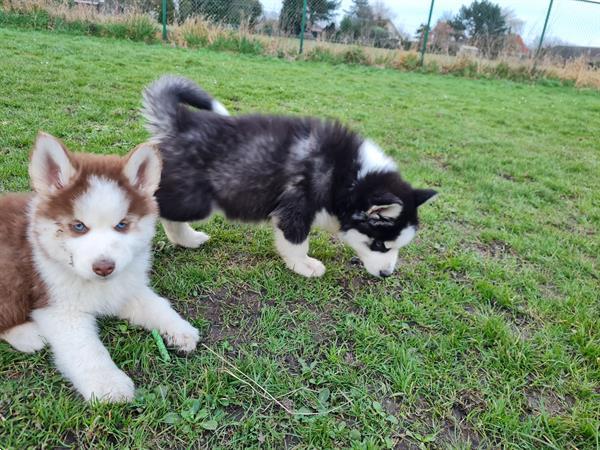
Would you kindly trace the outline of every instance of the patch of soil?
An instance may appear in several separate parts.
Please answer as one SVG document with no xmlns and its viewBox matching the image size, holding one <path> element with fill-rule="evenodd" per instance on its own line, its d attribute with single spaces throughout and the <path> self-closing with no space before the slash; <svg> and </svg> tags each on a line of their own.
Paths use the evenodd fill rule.
<svg viewBox="0 0 600 450">
<path fill-rule="evenodd" d="M 550 300 L 557 301 L 565 301 L 565 295 L 561 292 L 557 286 L 551 283 L 546 283 L 538 285 L 538 289 L 543 298 Z"/>
<path fill-rule="evenodd" d="M 319 344 L 335 338 L 335 331 L 338 320 L 333 316 L 348 312 L 356 312 L 356 308 L 353 303 L 345 301 L 343 303 L 330 299 L 330 301 L 324 304 L 318 305 L 301 300 L 293 302 L 287 302 L 286 305 L 291 316 L 299 309 L 306 309 L 314 313 L 316 319 L 307 324 L 315 343 Z"/>
<path fill-rule="evenodd" d="M 447 159 L 446 155 L 439 154 L 435 154 L 430 156 L 430 159 L 433 161 L 434 165 L 445 171 L 447 170 L 451 170 L 452 166 L 451 165 L 447 160 Z"/>
<path fill-rule="evenodd" d="M 289 373 L 296 376 L 301 374 L 301 366 L 297 358 L 294 356 L 288 353 L 283 358 L 282 365 L 287 368 Z"/>
<path fill-rule="evenodd" d="M 510 174 L 506 173 L 500 173 L 499 176 L 509 181 L 517 181 L 517 178 L 514 176 Z"/>
<path fill-rule="evenodd" d="M 482 439 L 480 435 L 467 420 L 468 415 L 474 411 L 480 411 L 485 409 L 485 402 L 479 392 L 471 390 L 462 390 L 459 394 L 449 413 L 443 422 L 441 431 L 438 436 L 440 442 L 451 444 L 456 443 L 464 444 L 469 443 L 471 448 L 480 448 Z"/>
<path fill-rule="evenodd" d="M 67 446 L 63 447 L 56 447 L 56 449 L 63 448 L 76 448 L 82 446 L 81 437 L 73 430 L 67 430 L 62 436 L 61 441 Z"/>
<path fill-rule="evenodd" d="M 389 415 L 398 416 L 398 414 L 401 409 L 401 405 L 399 404 L 397 399 L 392 397 L 387 397 L 383 399 L 381 403 L 384 409 Z"/>
<path fill-rule="evenodd" d="M 509 181 L 516 182 L 530 182 L 535 181 L 535 178 L 530 175 L 527 173 L 516 175 L 504 172 L 502 172 L 497 175 Z"/>
<path fill-rule="evenodd" d="M 505 320 L 507 324 L 515 335 L 521 337 L 522 340 L 529 340 L 536 330 L 535 318 L 528 313 L 516 307 L 514 309 L 500 303 L 493 299 L 492 299 L 491 303 L 494 308 Z"/>
<path fill-rule="evenodd" d="M 349 350 L 348 350 L 344 356 L 344 361 L 347 365 L 351 367 L 364 368 L 364 364 L 359 360 L 356 357 L 353 351 Z"/>
<path fill-rule="evenodd" d="M 512 315 L 509 319 L 509 324 L 514 334 L 518 336 L 523 340 L 529 340 L 533 336 L 536 331 L 536 328 L 533 323 L 531 317 L 521 313 L 517 313 Z"/>
<path fill-rule="evenodd" d="M 0 423 L 2 423 L 7 418 L 9 410 L 9 404 L 10 404 L 8 400 L 4 400 L 0 399 Z"/>
<path fill-rule="evenodd" d="M 433 421 L 430 410 L 431 410 L 431 406 L 427 400 L 423 397 L 419 397 L 416 402 L 416 404 L 410 407 L 413 412 L 409 413 L 406 417 L 407 422 L 410 424 L 417 422 L 425 423 L 431 425 Z"/>
<path fill-rule="evenodd" d="M 461 417 L 453 407 L 451 417 L 444 420 L 442 428 L 437 437 L 436 441 L 448 444 L 469 444 L 469 448 L 481 448 L 481 441 L 482 439 L 478 432 L 468 423 L 465 417 Z"/>
<path fill-rule="evenodd" d="M 345 277 L 337 279 L 336 282 L 339 283 L 343 290 L 344 294 L 349 298 L 353 298 L 357 290 L 363 289 L 370 286 L 374 286 L 383 281 L 376 278 L 367 273 L 363 267 L 362 263 L 359 258 L 355 256 L 350 259 L 348 263 L 350 273 Z"/>
<path fill-rule="evenodd" d="M 301 441 L 299 437 L 297 436 L 291 435 L 287 435 L 284 437 L 284 441 L 285 449 L 293 449 L 298 447 Z"/>
<path fill-rule="evenodd" d="M 477 313 L 477 308 L 474 306 L 470 304 L 466 304 L 463 309 L 470 315 Z"/>
<path fill-rule="evenodd" d="M 226 412 L 231 419 L 235 421 L 241 421 L 245 416 L 247 411 L 246 409 L 239 405 L 230 405 L 225 408 Z"/>
<path fill-rule="evenodd" d="M 417 444 L 414 442 L 407 439 L 401 438 L 394 446 L 394 450 L 419 450 L 423 447 L 421 447 Z"/>
<path fill-rule="evenodd" d="M 482 256 L 486 257 L 499 258 L 503 258 L 507 256 L 511 256 L 516 257 L 518 256 L 515 250 L 508 244 L 502 241 L 498 240 L 493 240 L 487 244 L 479 243 L 475 244 L 475 251 Z"/>
<path fill-rule="evenodd" d="M 553 391 L 548 389 L 527 388 L 524 393 L 526 404 L 526 408 L 529 414 L 538 415 L 544 410 L 549 414 L 553 416 L 558 416 L 567 414 L 572 408 L 576 400 L 571 396 L 561 397 Z"/>
<path fill-rule="evenodd" d="M 486 403 L 480 392 L 473 390 L 466 389 L 459 392 L 455 406 L 462 410 L 465 416 L 469 414 L 473 411 L 482 411 L 486 409 Z"/>
<path fill-rule="evenodd" d="M 200 299 L 187 302 L 183 302 L 178 305 L 184 316 L 193 319 L 202 318 L 209 322 L 209 327 L 203 339 L 208 346 L 226 340 L 234 346 L 249 342 L 252 338 L 252 334 L 248 332 L 260 316 L 262 308 L 266 305 L 261 293 L 245 288 L 234 289 L 221 289 L 204 296 Z M 226 324 L 224 317 L 228 319 Z"/>
<path fill-rule="evenodd" d="M 136 109 L 130 109 L 127 116 L 126 120 L 126 124 L 131 124 L 138 123 L 138 122 L 140 118 L 140 112 Z"/>
</svg>

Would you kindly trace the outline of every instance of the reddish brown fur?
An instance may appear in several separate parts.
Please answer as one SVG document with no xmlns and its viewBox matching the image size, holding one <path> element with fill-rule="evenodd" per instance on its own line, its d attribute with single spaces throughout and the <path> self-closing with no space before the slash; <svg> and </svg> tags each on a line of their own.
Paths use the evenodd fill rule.
<svg viewBox="0 0 600 450">
<path fill-rule="evenodd" d="M 66 188 L 58 191 L 54 194 L 47 197 L 40 206 L 38 214 L 56 220 L 67 218 L 70 220 L 78 218 L 73 217 L 73 205 L 75 200 L 86 191 L 89 185 L 89 178 L 94 175 L 109 179 L 114 180 L 125 193 L 130 200 L 129 214 L 139 217 L 155 212 L 155 205 L 153 201 L 136 190 L 122 172 L 128 159 L 113 155 L 99 155 L 67 152 L 70 160 L 76 171 L 76 175 Z"/>
<path fill-rule="evenodd" d="M 28 205 L 33 198 L 33 194 L 7 194 L 0 197 L 0 333 L 12 327 L 26 322 L 32 309 L 42 307 L 47 303 L 47 297 L 43 284 L 33 266 L 31 247 L 27 239 Z"/>
<path fill-rule="evenodd" d="M 32 310 L 47 305 L 47 296 L 44 285 L 33 265 L 31 244 L 28 238 L 28 206 L 35 194 L 21 193 L 0 196 L 0 333 L 27 321 Z M 66 187 L 42 198 L 37 209 L 37 214 L 53 219 L 66 228 L 73 219 L 73 205 L 78 196 L 84 193 L 89 184 L 89 177 L 95 175 L 114 180 L 125 192 L 130 201 L 129 215 L 140 217 L 157 212 L 157 207 L 153 197 L 145 196 L 134 188 L 123 173 L 128 157 L 71 153 L 62 145 L 77 173 Z M 61 223 L 65 219 L 69 222 Z"/>
</svg>

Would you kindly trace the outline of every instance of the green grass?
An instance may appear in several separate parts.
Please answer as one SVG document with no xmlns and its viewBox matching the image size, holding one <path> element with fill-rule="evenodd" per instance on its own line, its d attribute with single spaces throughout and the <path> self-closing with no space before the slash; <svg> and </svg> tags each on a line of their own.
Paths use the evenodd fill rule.
<svg viewBox="0 0 600 450">
<path fill-rule="evenodd" d="M 195 252 L 171 246 L 160 229 L 155 240 L 153 285 L 202 331 L 204 345 L 195 354 L 163 362 L 150 334 L 118 320 L 101 320 L 102 337 L 117 364 L 133 377 L 140 394 L 130 405 L 86 405 L 53 368 L 49 350 L 25 356 L 0 343 L 0 448 L 50 447 L 99 448 L 271 447 L 354 448 L 598 448 L 600 411 L 599 240 L 600 214 L 600 93 L 593 91 L 501 81 L 473 80 L 313 62 L 295 62 L 201 50 L 195 51 L 96 38 L 3 29 L 0 33 L 0 191 L 26 190 L 28 152 L 39 128 L 62 138 L 71 149 L 103 153 L 124 153 L 148 137 L 138 112 L 141 88 L 163 73 L 177 73 L 196 79 L 235 113 L 255 111 L 335 117 L 379 142 L 398 161 L 405 177 L 416 185 L 438 188 L 441 196 L 422 210 L 422 229 L 415 243 L 403 250 L 397 275 L 383 281 L 370 279 L 363 270 L 350 264 L 351 252 L 325 234 L 315 232 L 310 251 L 329 268 L 323 279 L 307 280 L 287 271 L 274 251 L 268 227 L 231 224 L 217 217 L 202 227 L 213 239 Z"/>
<path fill-rule="evenodd" d="M 105 22 L 94 22 L 84 18 L 72 18 L 66 19 L 60 15 L 50 14 L 47 10 L 39 9 L 29 12 L 9 11 L 0 9 L 0 26 L 7 27 L 15 27 L 36 30 L 49 30 L 68 34 L 98 36 L 139 41 L 150 43 L 157 41 L 158 24 L 150 16 L 139 14 L 132 14 L 121 17 L 117 16 Z"/>
</svg>

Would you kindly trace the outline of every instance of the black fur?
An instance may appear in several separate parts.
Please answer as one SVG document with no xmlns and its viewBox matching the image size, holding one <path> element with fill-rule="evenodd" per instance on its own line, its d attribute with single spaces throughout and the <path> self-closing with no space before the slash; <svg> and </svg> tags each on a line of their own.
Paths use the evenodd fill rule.
<svg viewBox="0 0 600 450">
<path fill-rule="evenodd" d="M 253 115 L 234 117 L 221 116 L 210 111 L 212 99 L 191 81 L 167 77 L 150 86 L 145 93 L 145 115 L 163 158 L 163 173 L 157 196 L 162 217 L 172 221 L 194 221 L 206 218 L 215 207 L 222 210 L 226 217 L 243 221 L 259 221 L 275 217 L 286 239 L 293 243 L 303 242 L 307 237 L 317 212 L 324 209 L 339 220 L 342 230 L 354 228 L 380 242 L 393 241 L 406 226 L 418 224 L 417 208 L 427 197 L 426 191 L 416 190 L 403 180 L 397 171 L 373 172 L 359 179 L 360 161 L 359 149 L 364 142 L 363 138 L 336 122 L 326 122 L 315 119 Z M 403 206 L 401 216 L 391 220 L 366 216 L 370 206 L 400 202 Z M 187 104 L 200 109 L 193 111 Z"/>
</svg>

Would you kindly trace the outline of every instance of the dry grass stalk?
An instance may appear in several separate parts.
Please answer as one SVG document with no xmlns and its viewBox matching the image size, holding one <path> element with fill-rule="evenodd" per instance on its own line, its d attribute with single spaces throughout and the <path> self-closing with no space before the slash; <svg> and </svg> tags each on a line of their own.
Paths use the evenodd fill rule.
<svg viewBox="0 0 600 450">
<path fill-rule="evenodd" d="M 210 46 L 219 41 L 234 39 L 260 43 L 263 54 L 289 59 L 303 59 L 371 65 L 402 70 L 418 70 L 419 55 L 414 51 L 397 50 L 352 46 L 320 40 L 306 40 L 304 56 L 298 56 L 298 39 L 254 34 L 249 21 L 243 21 L 236 31 L 202 17 L 196 16 L 186 19 L 182 24 L 169 26 L 169 40 L 178 46 L 189 47 Z M 467 76 L 491 76 L 521 80 L 544 76 L 571 82 L 577 87 L 587 87 L 600 89 L 600 70 L 591 66 L 583 57 L 565 62 L 546 57 L 535 65 L 533 60 L 504 55 L 495 60 L 465 55 L 458 56 L 427 54 L 425 69 L 432 72 L 461 74 Z M 67 23 L 82 23 L 119 26 L 133 31 L 127 37 L 139 30 L 137 36 L 152 36 L 158 40 L 158 25 L 155 20 L 135 6 L 117 14 L 109 14 L 84 5 L 69 5 L 67 1 L 39 0 L 4 0 L 1 7 L 4 11 L 25 14 L 44 12 Z M 148 27 L 157 29 L 148 31 Z"/>
</svg>

